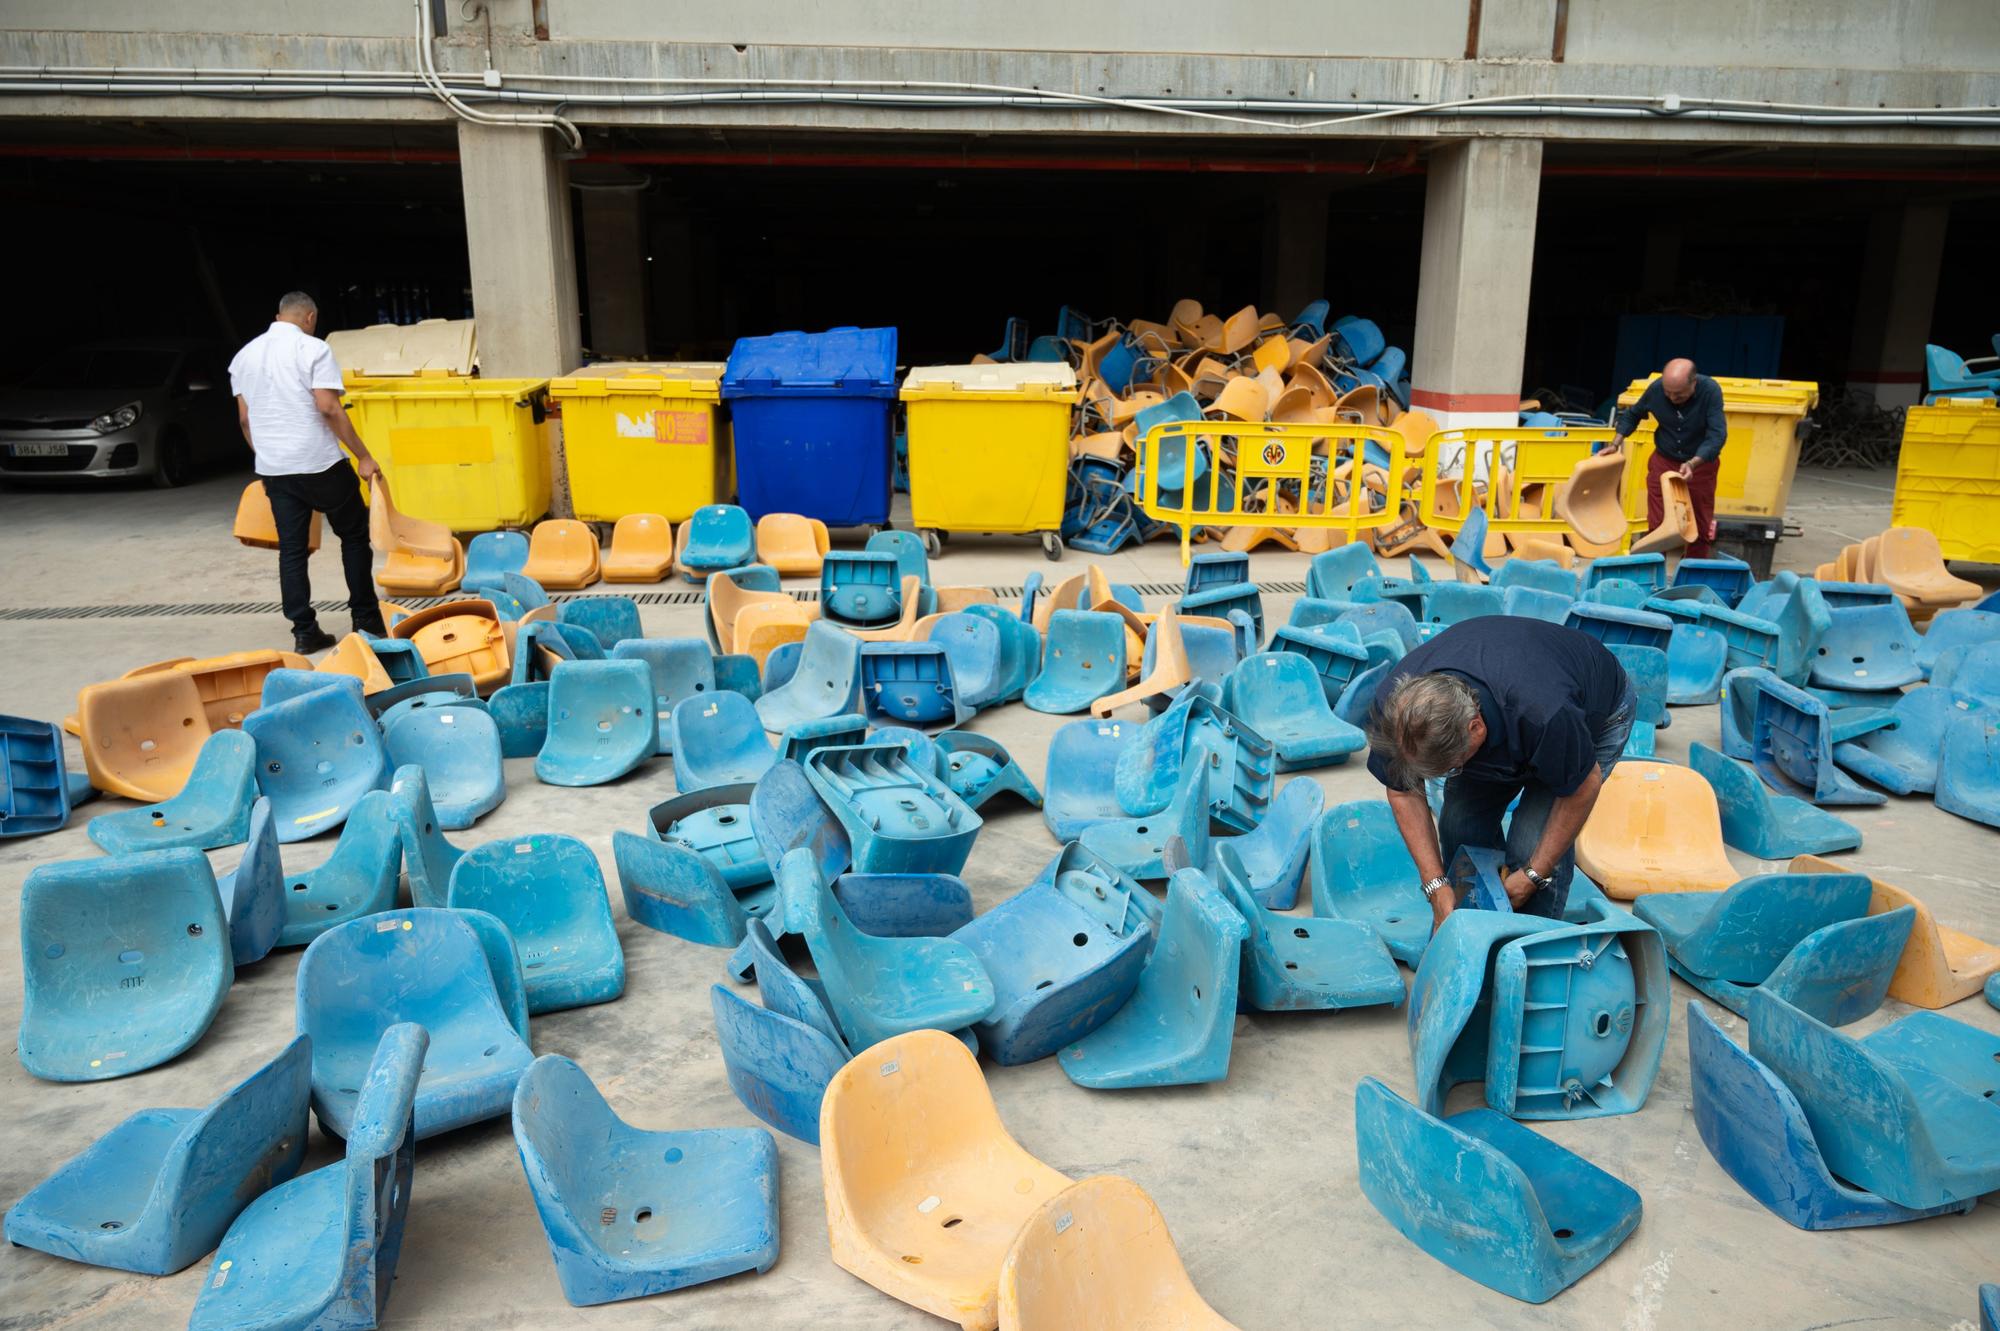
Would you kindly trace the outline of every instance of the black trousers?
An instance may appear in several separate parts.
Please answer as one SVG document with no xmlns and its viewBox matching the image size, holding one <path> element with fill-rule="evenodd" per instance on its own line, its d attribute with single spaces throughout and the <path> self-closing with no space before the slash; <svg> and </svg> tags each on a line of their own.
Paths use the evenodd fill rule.
<svg viewBox="0 0 2000 1331">
<path fill-rule="evenodd" d="M 343 459 L 320 473 L 262 476 L 279 540 L 278 562 L 283 613 L 297 632 L 317 627 L 308 571 L 310 526 L 313 513 L 322 513 L 340 544 L 351 618 L 359 624 L 380 620 L 379 602 L 373 581 L 368 512 L 360 496 L 358 476 L 349 462 Z"/>
</svg>

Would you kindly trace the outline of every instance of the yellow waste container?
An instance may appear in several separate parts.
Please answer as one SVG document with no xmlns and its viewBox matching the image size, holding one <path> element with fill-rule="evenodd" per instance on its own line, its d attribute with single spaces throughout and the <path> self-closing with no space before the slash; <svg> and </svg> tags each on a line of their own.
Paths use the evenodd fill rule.
<svg viewBox="0 0 2000 1331">
<path fill-rule="evenodd" d="M 1724 399 L 1727 433 L 1717 478 L 1716 513 L 1718 518 L 1778 519 L 1785 511 L 1798 460 L 1801 421 L 1818 400 L 1818 386 L 1815 382 L 1717 377 Z M 1641 523 L 1647 518 L 1646 469 L 1653 447 L 1654 423 L 1649 415 L 1627 441 L 1633 463 L 1625 488 L 1628 515 Z M 1656 375 L 1633 381 L 1617 401 L 1620 409 L 1631 406 Z"/>
<path fill-rule="evenodd" d="M 526 526 L 549 511 L 552 433 L 546 406 L 547 378 L 489 378 L 476 374 L 477 340 L 474 320 L 426 320 L 409 326 L 379 325 L 329 335 L 327 341 L 343 371 L 344 401 L 355 428 L 386 473 L 398 510 L 466 533 Z"/>
<path fill-rule="evenodd" d="M 934 554 L 947 532 L 1040 533 L 1045 555 L 1057 560 L 1064 549 L 1059 535 L 1067 482 L 1072 414 L 1080 396 L 1073 369 L 1061 363 L 1030 363 L 916 367 L 907 374 L 899 394 L 907 409 L 908 468 L 913 522 Z"/>
<path fill-rule="evenodd" d="M 550 381 L 550 395 L 560 409 L 572 505 L 579 520 L 610 523 L 631 513 L 657 513 L 678 524 L 704 505 L 728 502 L 733 492 L 732 447 L 718 389 L 724 366 L 718 362 L 660 363 L 616 362 L 590 366 Z"/>
<path fill-rule="evenodd" d="M 1932 406 L 1912 406 L 1906 410 L 1892 510 L 1892 525 L 1926 528 L 1937 537 L 1945 558 L 1991 563 L 2000 562 L 2000 406 L 1988 401 L 1945 399 Z"/>
</svg>

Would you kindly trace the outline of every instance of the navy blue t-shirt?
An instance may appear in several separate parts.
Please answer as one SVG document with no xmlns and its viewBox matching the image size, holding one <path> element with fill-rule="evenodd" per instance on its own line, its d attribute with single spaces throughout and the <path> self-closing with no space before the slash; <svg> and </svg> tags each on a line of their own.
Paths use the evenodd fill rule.
<svg viewBox="0 0 2000 1331">
<path fill-rule="evenodd" d="M 1595 764 L 1595 736 L 1622 700 L 1628 683 L 1621 663 L 1596 639 L 1581 631 L 1524 616 L 1486 615 L 1453 625 L 1406 655 L 1382 680 L 1376 698 L 1384 701 L 1404 678 L 1443 672 L 1463 677 L 1475 691 L 1487 730 L 1486 741 L 1461 771 L 1465 778 L 1482 782 L 1545 785 L 1560 796 L 1574 792 Z M 1395 786 L 1392 773 L 1380 756 L 1370 753 L 1369 771 L 1386 786 Z"/>
</svg>

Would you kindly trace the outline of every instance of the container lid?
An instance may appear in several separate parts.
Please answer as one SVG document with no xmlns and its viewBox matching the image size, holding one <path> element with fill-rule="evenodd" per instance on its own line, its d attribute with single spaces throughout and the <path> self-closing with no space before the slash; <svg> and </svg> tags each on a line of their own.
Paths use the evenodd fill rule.
<svg viewBox="0 0 2000 1331">
<path fill-rule="evenodd" d="M 901 396 L 905 400 L 932 400 L 1014 398 L 1047 401 L 1074 402 L 1079 398 L 1074 370 L 1066 363 L 1022 363 L 1018 364 L 975 364 L 936 366 L 912 368 L 904 378 Z"/>
<path fill-rule="evenodd" d="M 768 395 L 894 397 L 897 332 L 894 328 L 864 329 L 846 327 L 810 334 L 795 331 L 737 340 L 724 372 L 722 393 L 725 398 Z"/>
<path fill-rule="evenodd" d="M 388 377 L 424 374 L 469 375 L 477 364 L 476 323 L 474 319 L 445 320 L 431 318 L 408 326 L 385 324 L 330 333 L 325 340 L 346 375 L 360 377 Z"/>
<path fill-rule="evenodd" d="M 1763 412 L 1799 415 L 1816 405 L 1819 398 L 1818 382 L 1715 376 L 1715 382 L 1722 391 L 1726 410 L 1752 413 Z M 1642 379 L 1635 379 L 1618 398 L 1617 406 L 1630 407 L 1653 380 L 1661 376 L 1656 372 Z"/>
<path fill-rule="evenodd" d="M 406 400 L 424 398 L 467 400 L 511 399 L 523 404 L 546 391 L 548 379 L 529 377 L 491 377 L 459 375 L 424 374 L 413 376 L 352 379 L 344 395 L 353 401 Z"/>
<path fill-rule="evenodd" d="M 592 364 L 551 380 L 550 391 L 560 396 L 585 397 L 632 394 L 686 397 L 715 400 L 725 365 L 720 362 L 614 362 Z"/>
</svg>

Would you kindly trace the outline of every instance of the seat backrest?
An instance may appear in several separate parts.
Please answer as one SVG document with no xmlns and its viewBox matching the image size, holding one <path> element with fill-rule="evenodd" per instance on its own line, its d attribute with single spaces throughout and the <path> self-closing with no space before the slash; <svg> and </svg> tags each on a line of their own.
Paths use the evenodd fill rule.
<svg viewBox="0 0 2000 1331">
<path fill-rule="evenodd" d="M 1908 1177 L 1918 1162 L 1936 1156 L 1920 1109 L 1900 1072 L 1861 1043 L 1828 1027 L 1761 988 L 1749 996 L 1749 1051 L 1791 1089 L 1798 1099 L 1828 1165 L 1836 1175 L 1876 1191 L 1872 1184 L 1885 1177 Z"/>
<path fill-rule="evenodd" d="M 466 564 L 463 581 L 466 586 L 475 586 L 508 572 L 517 573 L 525 566 L 529 553 L 529 537 L 519 531 L 495 531 L 480 534 L 473 537 L 466 550 Z"/>
<path fill-rule="evenodd" d="M 245 720 L 244 729 L 256 743 L 259 787 L 271 799 L 281 842 L 300 840 L 339 824 L 364 794 L 378 789 L 387 773 L 387 758 L 379 727 L 359 697 L 343 688 L 324 688 L 255 712 Z"/>
<path fill-rule="evenodd" d="M 1519 1166 L 1500 1150 L 1409 1103 L 1372 1075 L 1362 1079 L 1355 1090 L 1355 1131 L 1363 1194 L 1404 1234 L 1428 1248 L 1425 1238 L 1452 1223 L 1445 1218 L 1477 1207 L 1479 1235 L 1503 1235 L 1536 1251 L 1528 1261 L 1539 1265 L 1553 1257 L 1553 1235 L 1531 1182 Z M 1419 1198 L 1406 1189 L 1420 1179 L 1435 1179 L 1455 1204 L 1436 1194 Z M 1461 1240 L 1467 1249 L 1486 1246 L 1470 1232 Z"/>
<path fill-rule="evenodd" d="M 598 556 L 597 540 L 590 527 L 581 522 L 569 519 L 548 519 L 536 524 L 531 533 L 529 566 L 557 568 L 564 570 L 578 569 L 595 566 Z"/>
<path fill-rule="evenodd" d="M 659 514 L 647 513 L 630 513 L 619 518 L 613 526 L 610 550 L 613 555 L 638 558 L 670 559 L 673 553 L 673 528 L 671 522 Z"/>
<path fill-rule="evenodd" d="M 1188 1277 L 1159 1208 L 1139 1185 L 1123 1177 L 1099 1175 L 1075 1184 L 1045 1202 L 1023 1225 L 1004 1259 L 999 1276 L 999 1326 L 1004 1331 L 1060 1327 L 1172 1326 L 1183 1331 L 1228 1331 L 1230 1325 L 1206 1305 Z"/>
<path fill-rule="evenodd" d="M 504 923 L 522 950 L 523 966 L 537 965 L 547 951 L 571 949 L 571 940 L 609 913 L 604 880 L 597 857 L 584 842 L 565 834 L 541 833 L 501 838 L 473 847 L 460 857 L 450 876 L 448 903 L 454 909 L 484 910 Z"/>
<path fill-rule="evenodd" d="M 755 978 L 764 1007 L 808 1026 L 824 1035 L 847 1057 L 847 1046 L 826 1006 L 819 996 L 784 960 L 770 929 L 762 919 L 753 919 L 748 922 L 746 933 Z"/>
<path fill-rule="evenodd" d="M 349 1062 L 364 1049 L 372 1050 L 384 1032 L 399 1021 L 412 1021 L 434 1030 L 452 1020 L 469 1019 L 499 1028 L 516 1029 L 496 983 L 486 948 L 464 912 L 443 909 L 413 908 L 354 919 L 324 932 L 309 945 L 296 971 L 297 1029 L 313 1038 L 316 1063 L 343 1052 Z"/>
<path fill-rule="evenodd" d="M 916 576 L 923 585 L 929 585 L 930 580 L 927 554 L 919 537 L 915 533 L 899 530 L 885 530 L 870 536 L 864 548 L 868 552 L 893 554 L 896 559 L 900 577 Z"/>
<path fill-rule="evenodd" d="M 866 1201 L 865 1192 L 877 1192 L 889 1181 L 884 1177 L 846 1179 L 848 1172 L 884 1155 L 877 1143 L 894 1141 L 896 1159 L 922 1163 L 923 1173 L 949 1175 L 952 1159 L 1024 1154 L 1004 1126 L 975 1057 L 955 1036 L 935 1030 L 920 1030 L 886 1039 L 855 1059 L 830 1081 L 822 1104 L 821 1147 L 830 1185 L 841 1179 L 849 1190 L 843 1202 Z"/>
<path fill-rule="evenodd" d="M 1505 614 L 1505 590 L 1489 586 L 1461 583 L 1439 583 L 1431 591 L 1425 604 L 1424 622 L 1442 625 L 1453 625 L 1475 617 Z"/>
<path fill-rule="evenodd" d="M 1628 532 L 1621 489 L 1628 462 L 1622 452 L 1599 453 L 1578 462 L 1567 483 L 1558 490 L 1555 512 L 1579 536 L 1593 545 L 1617 545 Z"/>
<path fill-rule="evenodd" d="M 161 801 L 180 792 L 212 728 L 193 677 L 171 669 L 85 686 L 79 700 L 80 737 L 92 786 L 141 801 Z"/>
<path fill-rule="evenodd" d="M 153 1188 L 154 1198 L 202 1197 L 220 1181 L 250 1184 L 294 1171 L 304 1152 L 311 1069 L 311 1041 L 302 1035 L 294 1037 L 275 1058 L 224 1093 L 183 1129 Z M 260 1161 L 245 1160 L 245 1145 L 267 1148 L 269 1154 Z"/>
<path fill-rule="evenodd" d="M 1865 915 L 1871 895 L 1871 881 L 1863 874 L 1771 873 L 1749 876 L 1720 895 L 1707 914 L 1694 942 L 1697 955 L 1678 958 L 1700 975 L 1745 984 L 1760 983 L 1798 942 L 1823 927 Z"/>
<path fill-rule="evenodd" d="M 1222 707 L 1256 727 L 1263 721 L 1287 719 L 1298 720 L 1330 714 L 1318 672 L 1304 655 L 1289 651 L 1259 653 L 1243 659 L 1223 681 Z"/>
<path fill-rule="evenodd" d="M 545 1178 L 562 1205 L 558 1219 L 572 1241 L 592 1242 L 597 1216 L 593 1209 L 588 1225 L 582 1224 L 567 1206 L 592 1202 L 605 1194 L 605 1172 L 618 1166 L 617 1141 L 625 1127 L 590 1077 L 571 1059 L 557 1055 L 542 1055 L 521 1075 L 514 1094 L 513 1132 L 526 1169 Z M 540 1207 L 546 1224 L 552 1208 Z"/>
</svg>

